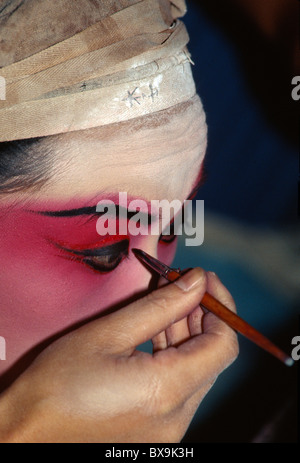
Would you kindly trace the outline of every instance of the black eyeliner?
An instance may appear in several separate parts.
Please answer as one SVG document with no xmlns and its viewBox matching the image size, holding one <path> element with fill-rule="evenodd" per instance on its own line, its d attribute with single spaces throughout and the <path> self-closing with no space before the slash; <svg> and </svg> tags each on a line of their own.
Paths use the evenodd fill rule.
<svg viewBox="0 0 300 463">
<path fill-rule="evenodd" d="M 56 211 L 42 211 L 34 212 L 40 215 L 56 218 L 69 218 L 83 216 L 87 216 L 100 217 L 105 214 L 109 211 L 109 205 L 105 206 L 104 204 L 105 209 L 102 213 L 97 211 L 97 206 L 85 207 L 77 209 L 66 210 Z M 118 217 L 122 216 L 126 217 L 130 219 L 134 218 L 137 214 L 140 214 L 147 217 L 149 225 L 153 220 L 153 215 L 139 211 L 129 211 L 125 208 L 119 205 L 115 205 L 116 211 L 116 216 Z"/>
<path fill-rule="evenodd" d="M 69 249 L 61 245 L 55 244 L 58 248 L 64 251 L 69 255 L 68 259 L 73 260 L 79 263 L 84 264 L 91 269 L 100 273 L 108 273 L 116 268 L 120 264 L 124 257 L 128 256 L 129 250 L 129 241 L 130 240 L 126 239 L 119 242 L 106 246 L 99 248 L 89 249 L 78 251 L 71 249 Z"/>
<path fill-rule="evenodd" d="M 129 240 L 122 240 L 122 241 L 98 248 L 89 249 L 78 251 L 74 251 L 76 250 L 66 248 L 62 246 L 57 246 L 61 249 L 74 255 L 86 257 L 105 257 L 109 256 L 113 254 L 118 254 L 123 253 L 128 250 L 129 244 Z"/>
</svg>

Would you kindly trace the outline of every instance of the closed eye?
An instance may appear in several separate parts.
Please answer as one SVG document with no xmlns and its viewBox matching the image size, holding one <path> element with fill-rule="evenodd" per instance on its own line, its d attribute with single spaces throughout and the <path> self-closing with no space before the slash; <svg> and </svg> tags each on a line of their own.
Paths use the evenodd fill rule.
<svg viewBox="0 0 300 463">
<path fill-rule="evenodd" d="M 126 239 L 119 242 L 110 245 L 92 249 L 84 249 L 79 251 L 60 246 L 57 246 L 66 252 L 65 258 L 85 265 L 95 271 L 102 273 L 108 273 L 116 269 L 123 259 L 128 256 L 129 250 L 129 241 L 130 240 Z"/>
</svg>

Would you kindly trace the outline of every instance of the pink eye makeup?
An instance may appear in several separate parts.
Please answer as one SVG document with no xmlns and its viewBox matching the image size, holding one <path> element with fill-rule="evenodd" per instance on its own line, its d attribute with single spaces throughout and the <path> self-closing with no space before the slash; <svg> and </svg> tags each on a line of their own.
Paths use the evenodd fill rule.
<svg viewBox="0 0 300 463">
<path fill-rule="evenodd" d="M 59 251 L 57 254 L 59 257 L 84 266 L 95 273 L 104 274 L 110 273 L 118 267 L 122 261 L 129 256 L 130 240 L 135 238 L 128 235 L 123 235 L 118 233 L 118 228 L 124 214 L 125 209 L 116 204 L 116 216 L 117 234 L 101 236 L 96 232 L 96 225 L 97 221 L 106 211 L 102 213 L 97 211 L 97 206 L 90 206 L 77 208 L 73 208 L 66 210 L 34 211 L 35 216 L 42 218 L 51 224 L 51 230 L 49 229 L 45 237 L 47 241 Z M 126 210 L 127 221 L 133 219 L 137 212 Z M 144 211 L 144 216 L 147 217 L 148 224 L 157 219 Z"/>
<path fill-rule="evenodd" d="M 155 207 L 155 201 L 176 200 L 184 201 L 190 193 L 194 195 L 198 187 L 201 174 L 193 171 L 190 180 L 184 169 L 185 182 L 179 176 L 179 184 L 175 185 L 175 179 L 164 175 L 160 178 L 146 179 L 144 189 L 142 174 L 140 180 L 130 183 L 131 193 L 118 193 L 126 190 L 129 181 L 124 173 L 124 190 L 119 190 L 119 185 L 113 190 L 107 191 L 99 188 L 96 193 L 93 184 L 88 194 L 88 182 L 85 190 L 72 188 L 52 198 L 50 189 L 0 200 L 0 260 L 5 268 L 0 274 L 1 311 L 1 329 L 9 341 L 12 351 L 11 364 L 18 360 L 20 356 L 54 335 L 77 326 L 101 314 L 117 309 L 146 291 L 155 282 L 150 272 L 142 267 L 131 251 L 135 248 L 143 249 L 170 266 L 176 253 L 176 227 L 172 218 L 177 211 L 172 210 L 169 216 L 163 214 L 167 207 Z M 115 217 L 116 233 L 106 235 L 99 232 L 99 223 L 103 224 L 104 231 L 111 217 Z M 104 208 L 114 202 L 116 214 Z M 149 186 L 153 180 L 153 191 Z M 127 201 L 120 194 L 127 195 Z"/>
<path fill-rule="evenodd" d="M 131 247 L 142 246 L 142 237 L 133 235 L 127 231 L 125 235 L 121 230 L 119 224 L 134 220 L 137 211 L 130 210 L 130 202 L 138 200 L 128 196 L 128 203 L 118 204 L 119 195 L 106 193 L 83 202 L 75 200 L 66 204 L 48 202 L 44 204 L 40 203 L 31 204 L 31 207 L 22 208 L 18 209 L 7 217 L 11 225 L 5 227 L 5 233 L 7 237 L 7 242 L 11 242 L 11 247 L 15 252 L 17 257 L 26 253 L 31 254 L 35 251 L 46 264 L 50 257 L 54 259 L 60 258 L 75 264 L 79 267 L 85 268 L 95 274 L 108 274 L 112 272 L 129 256 Z M 106 212 L 98 212 L 96 204 L 106 200 L 112 201 L 116 206 L 116 212 L 117 234 L 102 236 L 97 233 L 96 225 L 98 220 Z M 173 218 L 167 231 L 157 238 L 159 243 L 166 248 L 163 252 L 167 252 L 167 246 L 175 242 L 177 237 Z M 146 206 L 139 214 L 143 216 L 150 227 L 158 219 L 158 215 L 150 213 L 149 203 L 145 200 Z M 192 191 L 188 199 L 192 199 L 202 184 L 202 168 Z M 31 243 L 35 243 L 34 248 Z"/>
</svg>

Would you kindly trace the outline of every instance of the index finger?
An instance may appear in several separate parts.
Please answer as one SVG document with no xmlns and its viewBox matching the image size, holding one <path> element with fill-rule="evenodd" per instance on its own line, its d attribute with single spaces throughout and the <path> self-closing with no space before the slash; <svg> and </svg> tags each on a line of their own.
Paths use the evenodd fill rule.
<svg viewBox="0 0 300 463">
<path fill-rule="evenodd" d="M 138 300 L 118 311 L 103 317 L 97 321 L 92 322 L 89 327 L 89 339 L 92 339 L 94 333 L 96 341 L 101 339 L 101 348 L 102 352 L 107 351 L 114 354 L 133 350 L 139 345 L 151 339 L 174 323 L 184 318 L 190 313 L 203 297 L 207 287 L 206 274 L 201 268 L 195 268 L 175 282 L 154 291 L 143 298 Z"/>
<path fill-rule="evenodd" d="M 196 391 L 212 381 L 236 359 L 239 350 L 236 332 L 211 313 L 206 313 L 203 317 L 203 333 L 193 337 L 175 349 L 167 349 L 164 351 L 160 351 L 155 354 L 156 360 L 158 365 L 163 367 L 162 370 L 166 372 L 166 382 L 176 384 L 176 393 L 178 396 L 178 400 L 183 400 L 196 392 Z M 208 277 L 208 286 L 210 293 L 226 306 L 234 312 L 236 310 L 234 302 L 229 292 L 222 284 L 215 275 L 211 274 Z"/>
</svg>

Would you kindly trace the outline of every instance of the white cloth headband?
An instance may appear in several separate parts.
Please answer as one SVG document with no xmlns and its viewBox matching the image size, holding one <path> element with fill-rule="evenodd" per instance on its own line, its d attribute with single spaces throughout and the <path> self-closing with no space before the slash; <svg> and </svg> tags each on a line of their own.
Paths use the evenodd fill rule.
<svg viewBox="0 0 300 463">
<path fill-rule="evenodd" d="M 170 27 L 163 18 L 161 6 L 172 8 L 169 0 L 142 0 L 102 20 L 70 38 L 48 48 L 23 60 L 0 69 L 0 75 L 6 80 L 6 100 L 0 102 L 0 142 L 51 135 L 91 128 L 132 119 L 169 108 L 193 97 L 196 91 L 192 74 L 189 55 L 186 48 L 189 38 L 184 24 L 176 19 Z M 178 0 L 182 6 L 183 0 Z"/>
</svg>

